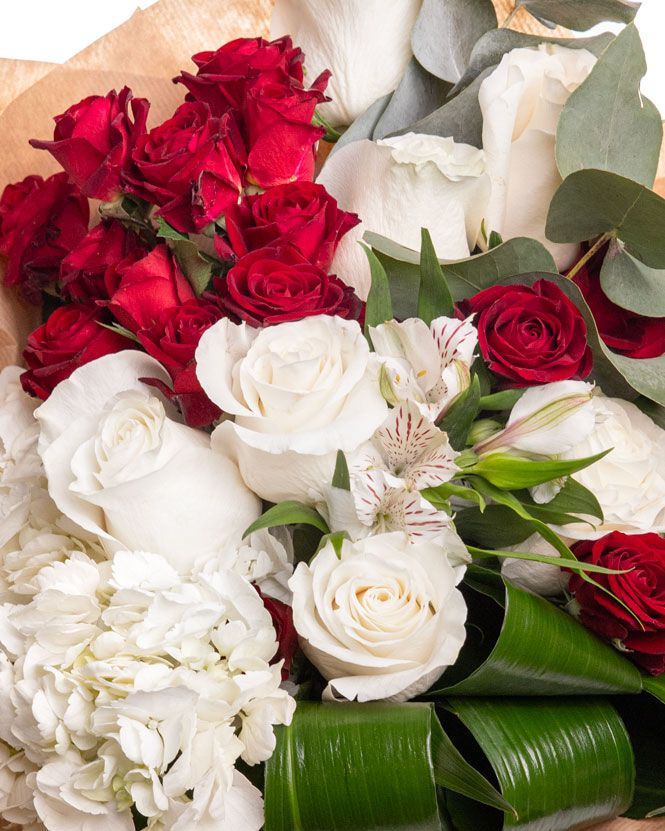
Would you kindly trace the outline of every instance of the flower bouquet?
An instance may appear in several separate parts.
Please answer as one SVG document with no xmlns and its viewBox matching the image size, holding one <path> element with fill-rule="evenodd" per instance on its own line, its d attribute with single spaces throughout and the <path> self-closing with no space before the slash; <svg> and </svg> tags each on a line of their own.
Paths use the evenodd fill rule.
<svg viewBox="0 0 665 831">
<path fill-rule="evenodd" d="M 270 40 L 246 36 L 198 53 L 174 80 L 182 99 L 169 117 L 151 123 L 149 102 L 126 86 L 86 97 L 55 117 L 54 135 L 30 140 L 62 169 L 6 185 L 0 201 L 0 252 L 6 260 L 5 285 L 43 315 L 23 350 L 24 368 L 8 365 L 0 375 L 0 757 L 0 818 L 30 831 L 218 831 L 382 829 L 566 831 L 618 816 L 653 817 L 665 811 L 665 200 L 653 191 L 663 133 L 660 114 L 639 91 L 646 65 L 629 0 L 523 0 L 509 13 L 583 31 L 606 19 L 626 24 L 618 35 L 524 34 L 499 25 L 493 4 L 402 0 L 385 9 L 368 0 L 276 0 Z"/>
</svg>

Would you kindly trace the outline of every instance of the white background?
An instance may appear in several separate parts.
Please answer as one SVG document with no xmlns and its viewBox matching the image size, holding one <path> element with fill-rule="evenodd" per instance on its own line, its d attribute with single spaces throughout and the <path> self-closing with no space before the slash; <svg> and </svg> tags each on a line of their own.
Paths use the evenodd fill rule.
<svg viewBox="0 0 665 831">
<path fill-rule="evenodd" d="M 0 58 L 13 58 L 61 63 L 127 19 L 137 7 L 146 8 L 159 0 L 2 0 L 2 25 L 0 29 Z M 643 93 L 653 100 L 665 117 L 665 0 L 644 0 L 636 19 L 645 47 L 649 69 L 642 86 Z M 222 44 L 210 44 L 211 50 Z M 335 3 L 345 0 L 330 0 Z"/>
</svg>

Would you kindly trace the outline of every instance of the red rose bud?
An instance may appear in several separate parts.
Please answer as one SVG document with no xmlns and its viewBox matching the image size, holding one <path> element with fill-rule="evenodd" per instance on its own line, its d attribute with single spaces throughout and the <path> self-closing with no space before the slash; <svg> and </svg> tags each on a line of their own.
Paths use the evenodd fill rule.
<svg viewBox="0 0 665 831">
<path fill-rule="evenodd" d="M 614 531 L 598 540 L 578 542 L 572 549 L 579 561 L 598 565 L 615 570 L 631 570 L 621 574 L 593 574 L 594 580 L 617 598 L 619 603 L 600 588 L 584 580 L 577 574 L 571 575 L 569 587 L 581 607 L 580 622 L 601 637 L 614 640 L 630 651 L 629 657 L 653 675 L 665 672 L 665 540 L 655 533 L 629 535 Z"/>
<path fill-rule="evenodd" d="M 477 328 L 482 354 L 490 369 L 504 379 L 509 387 L 524 387 L 570 379 L 581 380 L 588 376 L 592 368 L 592 354 L 586 338 L 586 325 L 580 312 L 555 284 L 546 280 L 539 280 L 531 287 L 516 285 L 490 287 L 457 305 L 463 317 L 475 314 L 474 324 Z"/>
<path fill-rule="evenodd" d="M 227 232 L 232 253 L 237 257 L 241 257 L 251 251 L 268 246 L 281 248 L 288 246 L 296 249 L 305 259 L 327 272 L 330 267 L 339 241 L 345 233 L 361 221 L 356 215 L 339 209 L 336 200 L 328 194 L 323 186 L 309 182 L 294 182 L 273 187 L 260 194 L 248 196 L 228 210 L 225 219 Z M 222 256 L 225 252 L 218 247 L 218 253 Z"/>
<path fill-rule="evenodd" d="M 58 280 L 61 261 L 80 241 L 88 231 L 89 211 L 88 202 L 68 180 L 66 173 L 58 173 L 44 180 L 39 176 L 28 176 L 23 181 L 6 186 L 0 199 L 0 252 L 8 257 L 4 285 L 18 285 L 23 296 L 36 305 L 41 302 L 41 289 Z"/>
<path fill-rule="evenodd" d="M 61 291 L 63 296 L 74 301 L 109 300 L 107 288 L 108 281 L 106 277 L 107 271 L 119 265 L 132 251 L 142 256 L 148 253 L 142 246 L 138 236 L 118 222 L 112 221 L 102 223 L 93 228 L 63 260 L 60 267 Z"/>
<path fill-rule="evenodd" d="M 286 36 L 270 42 L 260 38 L 239 38 L 228 43 L 217 50 L 198 53 L 191 58 L 198 67 L 197 76 L 184 72 L 173 81 L 187 86 L 191 99 L 207 103 L 214 115 L 221 116 L 230 109 L 239 110 L 243 103 L 247 86 L 260 76 L 277 83 L 290 79 L 303 86 L 303 52 L 298 48 L 294 48 L 290 37 Z"/>
<path fill-rule="evenodd" d="M 251 252 L 240 259 L 227 275 L 225 279 L 215 278 L 214 285 L 221 298 L 220 302 L 228 312 L 253 326 L 266 326 L 320 314 L 336 315 L 346 319 L 358 319 L 363 305 L 351 287 L 308 262 L 294 249 L 262 249 Z"/>
<path fill-rule="evenodd" d="M 100 322 L 110 322 L 105 310 L 96 305 L 74 303 L 57 308 L 42 326 L 29 335 L 23 356 L 29 368 L 21 377 L 21 382 L 26 392 L 45 400 L 59 382 L 69 377 L 75 369 L 99 357 L 133 347 L 130 340 L 100 325 Z"/>
<path fill-rule="evenodd" d="M 181 232 L 197 232 L 219 217 L 239 199 L 246 160 L 244 146 L 235 121 L 229 114 L 219 118 L 211 116 L 209 107 L 205 103 L 191 102 L 180 106 L 172 117 L 140 138 L 133 153 L 133 168 L 125 178 L 128 191 L 160 206 L 159 215 Z"/>
<path fill-rule="evenodd" d="M 256 585 L 253 586 L 263 601 L 265 607 L 271 616 L 278 643 L 278 650 L 271 663 L 284 659 L 282 670 L 282 680 L 287 680 L 292 660 L 299 648 L 298 637 L 293 621 L 292 608 L 281 601 L 264 595 Z"/>
<path fill-rule="evenodd" d="M 111 299 L 108 308 L 122 325 L 133 332 L 150 328 L 158 324 L 164 310 L 178 306 L 195 297 L 192 288 L 182 273 L 174 257 L 166 245 L 157 245 L 149 254 L 135 261 L 131 254 L 115 269 L 107 271 L 107 290 Z M 112 278 L 114 285 L 110 284 Z"/>
<path fill-rule="evenodd" d="M 119 94 L 112 90 L 105 96 L 91 96 L 70 107 L 65 113 L 55 117 L 54 141 L 31 140 L 30 144 L 36 148 L 49 150 L 54 157 L 86 196 L 104 201 L 115 199 L 123 190 L 121 175 L 129 163 L 131 153 L 140 135 L 144 134 L 149 104 L 147 100 L 141 98 L 133 99 L 129 87 L 124 87 Z"/>
<path fill-rule="evenodd" d="M 618 353 L 630 358 L 651 358 L 665 354 L 665 318 L 646 317 L 622 308 L 611 301 L 602 290 L 600 275 L 601 260 L 589 263 L 578 271 L 572 278 L 581 291 L 592 313 L 600 335 L 605 344 Z"/>
</svg>

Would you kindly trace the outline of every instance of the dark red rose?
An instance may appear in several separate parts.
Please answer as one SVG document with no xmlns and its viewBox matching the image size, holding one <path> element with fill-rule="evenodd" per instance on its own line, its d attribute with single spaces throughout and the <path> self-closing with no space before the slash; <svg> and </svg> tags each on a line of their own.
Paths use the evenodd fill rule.
<svg viewBox="0 0 665 831">
<path fill-rule="evenodd" d="M 269 42 L 260 38 L 239 38 L 228 43 L 217 50 L 198 53 L 192 59 L 199 69 L 197 75 L 184 72 L 173 81 L 186 85 L 193 99 L 207 103 L 215 115 L 222 115 L 230 109 L 239 110 L 244 102 L 246 87 L 260 75 L 272 81 L 281 82 L 290 78 L 301 85 L 303 81 L 303 54 L 301 50 L 293 47 L 291 38 L 285 37 Z"/>
<path fill-rule="evenodd" d="M 5 285 L 19 285 L 21 294 L 33 304 L 41 303 L 41 289 L 58 280 L 61 261 L 80 241 L 88 231 L 89 211 L 88 202 L 67 179 L 67 173 L 58 173 L 44 180 L 39 176 L 28 176 L 21 182 L 6 186 L 0 199 L 0 253 L 8 256 Z"/>
<path fill-rule="evenodd" d="M 600 270 L 602 259 L 596 263 L 590 262 L 579 270 L 572 278 L 580 289 L 592 313 L 602 340 L 613 350 L 629 358 L 648 358 L 657 357 L 665 353 L 665 318 L 653 318 L 637 314 L 622 308 L 612 302 L 604 293 L 600 281 Z"/>
<path fill-rule="evenodd" d="M 231 115 L 212 117 L 208 105 L 201 102 L 189 102 L 180 106 L 172 117 L 140 138 L 133 153 L 133 169 L 125 178 L 128 191 L 160 206 L 159 215 L 181 232 L 197 232 L 222 215 L 227 208 L 236 203 L 241 190 L 245 160 L 245 149 L 235 121 Z"/>
<path fill-rule="evenodd" d="M 572 549 L 578 560 L 612 569 L 631 571 L 621 574 L 592 574 L 594 580 L 613 593 L 620 603 L 598 588 L 575 574 L 571 576 L 569 585 L 581 607 L 580 622 L 601 637 L 618 641 L 631 652 L 629 657 L 654 675 L 665 672 L 665 540 L 655 533 L 632 535 L 613 532 L 598 540 L 578 542 Z"/>
<path fill-rule="evenodd" d="M 294 249 L 262 249 L 251 252 L 240 259 L 228 273 L 226 279 L 216 278 L 214 285 L 221 298 L 220 302 L 228 312 L 253 326 L 266 326 L 320 314 L 336 315 L 348 319 L 358 319 L 363 305 L 351 287 L 308 262 Z"/>
<path fill-rule="evenodd" d="M 588 376 L 592 368 L 592 354 L 586 338 L 586 325 L 580 312 L 555 284 L 546 280 L 539 280 L 531 287 L 516 285 L 491 287 L 458 304 L 458 311 L 464 316 L 475 314 L 474 325 L 478 328 L 479 345 L 489 368 L 504 379 L 509 387 L 524 387 L 568 379 L 582 379 Z"/>
<path fill-rule="evenodd" d="M 145 98 L 132 99 L 132 91 L 125 86 L 118 95 L 113 89 L 104 97 L 95 95 L 86 98 L 71 107 L 64 113 L 55 117 L 54 141 L 30 140 L 31 145 L 36 148 L 49 150 L 85 196 L 104 201 L 115 199 L 122 191 L 121 175 L 129 163 L 131 153 L 138 139 L 145 131 L 149 103 Z"/>
<path fill-rule="evenodd" d="M 281 676 L 284 681 L 288 678 L 291 663 L 299 647 L 297 632 L 293 623 L 292 608 L 279 600 L 264 595 L 256 585 L 253 586 L 262 599 L 265 607 L 271 616 L 278 643 L 278 650 L 271 663 L 284 659 Z"/>
<path fill-rule="evenodd" d="M 130 340 L 100 325 L 101 322 L 110 322 L 104 309 L 92 304 L 73 303 L 58 308 L 51 314 L 44 324 L 29 335 L 23 356 L 29 368 L 21 377 L 22 387 L 29 393 L 46 400 L 58 382 L 67 378 L 80 366 L 107 354 L 115 353 L 133 346 Z"/>
<path fill-rule="evenodd" d="M 194 298 L 194 293 L 189 283 L 182 273 L 174 257 L 168 247 L 164 244 L 156 246 L 149 254 L 135 261 L 131 254 L 117 267 L 106 271 L 107 289 L 110 300 L 109 309 L 121 325 L 134 332 L 151 328 L 158 324 L 163 312 Z"/>
<path fill-rule="evenodd" d="M 108 269 L 116 267 L 129 255 L 133 253 L 144 256 L 147 252 L 143 247 L 138 236 L 116 221 L 101 223 L 93 228 L 63 260 L 60 267 L 61 291 L 63 296 L 73 301 L 108 300 L 106 273 Z"/>
<path fill-rule="evenodd" d="M 180 408 L 189 426 L 196 427 L 206 426 L 221 416 L 221 410 L 211 402 L 203 391 L 196 375 L 195 352 L 203 332 L 224 316 L 219 306 L 206 300 L 191 299 L 178 306 L 165 309 L 161 312 L 158 322 L 152 328 L 138 331 L 139 340 L 147 352 L 162 363 L 171 376 L 174 386 L 173 391 L 162 389 Z"/>
<path fill-rule="evenodd" d="M 329 195 L 323 186 L 309 182 L 294 182 L 273 187 L 260 194 L 248 196 L 228 210 L 225 219 L 231 253 L 237 257 L 241 257 L 250 251 L 269 246 L 282 248 L 287 245 L 296 249 L 307 260 L 325 271 L 329 270 L 338 242 L 345 233 L 360 222 L 357 215 L 340 210 L 335 199 Z M 223 257 L 230 252 L 221 242 L 221 237 L 216 237 L 217 252 Z"/>
</svg>

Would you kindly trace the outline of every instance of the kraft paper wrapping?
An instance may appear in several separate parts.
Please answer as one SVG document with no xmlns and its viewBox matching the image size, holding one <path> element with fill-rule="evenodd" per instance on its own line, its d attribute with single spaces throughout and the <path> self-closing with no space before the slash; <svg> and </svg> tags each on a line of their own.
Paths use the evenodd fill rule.
<svg viewBox="0 0 665 831">
<path fill-rule="evenodd" d="M 53 117 L 84 97 L 128 85 L 136 95 L 151 100 L 149 126 L 157 124 L 169 116 L 183 99 L 184 87 L 172 85 L 171 79 L 182 69 L 193 71 L 190 56 L 201 50 L 214 49 L 235 37 L 268 36 L 271 0 L 160 0 L 146 10 L 137 10 L 131 19 L 87 48 L 63 65 L 0 59 L 0 134 L 4 138 L 0 160 L 0 188 L 31 173 L 47 176 L 57 171 L 58 166 L 49 153 L 30 148 L 28 138 L 48 138 L 52 137 Z M 0 286 L 0 367 L 20 362 L 20 353 L 28 333 L 39 324 L 39 312 Z M 665 831 L 665 819 L 639 821 L 619 819 L 595 826 L 593 831 Z M 553 35 L 521 9 L 509 27 L 535 34 Z M 514 0 L 493 0 L 501 23 L 512 7 Z M 656 188 L 665 196 L 665 152 L 661 157 L 661 169 Z M 20 828 L 0 822 L 0 831 Z M 555 34 L 565 34 L 560 28 Z"/>
</svg>

